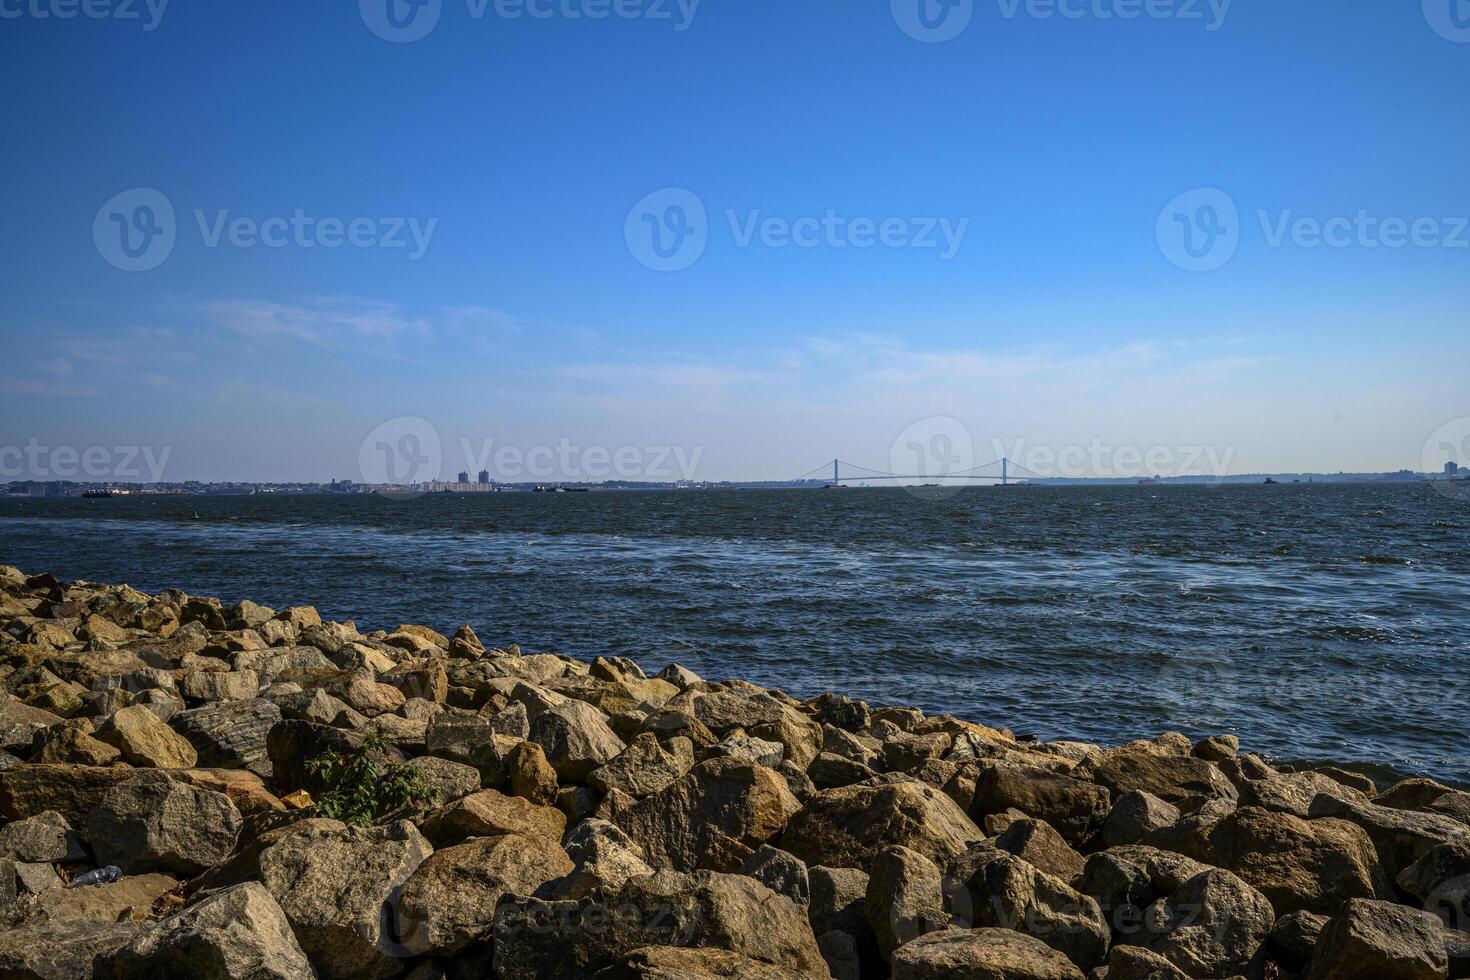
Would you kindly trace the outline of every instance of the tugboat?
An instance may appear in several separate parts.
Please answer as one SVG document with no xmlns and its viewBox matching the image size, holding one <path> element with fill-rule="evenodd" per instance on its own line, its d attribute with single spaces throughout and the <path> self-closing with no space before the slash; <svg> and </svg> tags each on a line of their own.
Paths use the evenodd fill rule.
<svg viewBox="0 0 1470 980">
<path fill-rule="evenodd" d="M 1264 485 L 1278 485 L 1278 481 L 1273 478 L 1269 477 L 1264 481 Z"/>
</svg>

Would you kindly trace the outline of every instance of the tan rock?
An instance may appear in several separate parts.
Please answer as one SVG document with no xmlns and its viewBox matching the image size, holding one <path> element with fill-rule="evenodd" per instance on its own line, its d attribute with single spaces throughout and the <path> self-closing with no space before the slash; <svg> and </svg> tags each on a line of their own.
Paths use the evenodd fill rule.
<svg viewBox="0 0 1470 980">
<path fill-rule="evenodd" d="M 119 749 L 126 761 L 135 766 L 168 769 L 194 767 L 198 760 L 197 753 L 189 741 L 172 730 L 144 705 L 135 705 L 116 712 L 99 727 L 96 738 Z"/>
</svg>

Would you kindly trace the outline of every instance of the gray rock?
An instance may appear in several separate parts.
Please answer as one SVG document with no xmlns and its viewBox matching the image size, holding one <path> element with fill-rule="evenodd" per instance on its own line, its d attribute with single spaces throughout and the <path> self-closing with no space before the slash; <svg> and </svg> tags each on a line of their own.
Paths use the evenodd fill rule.
<svg viewBox="0 0 1470 980">
<path fill-rule="evenodd" d="M 1030 936 L 1009 929 L 983 928 L 970 930 L 953 929 L 924 936 L 903 946 L 894 954 L 892 980 L 1084 980 L 1084 973 L 1058 951 Z"/>
<path fill-rule="evenodd" d="M 590 773 L 587 778 L 587 784 L 605 793 L 617 788 L 635 798 L 641 798 L 659 792 L 686 774 L 694 766 L 693 747 L 687 738 L 675 737 L 663 744 L 651 733 L 644 732 L 637 735 L 615 759 Z"/>
<path fill-rule="evenodd" d="M 880 852 L 873 862 L 864 902 L 865 917 L 877 940 L 880 953 L 884 959 L 891 962 L 895 950 L 920 936 L 947 928 L 950 920 L 944 909 L 943 873 L 933 862 L 918 853 L 902 847 L 892 847 Z"/>
<path fill-rule="evenodd" d="M 644 850 L 615 824 L 606 820 L 592 818 L 581 821 L 568 835 L 563 847 L 576 868 L 556 886 L 553 897 L 564 899 L 580 899 L 600 890 L 617 891 L 630 879 L 654 874 L 654 869 L 646 863 Z"/>
<path fill-rule="evenodd" d="M 1449 970 L 1443 926 L 1436 916 L 1386 902 L 1356 899 L 1347 902 L 1323 929 L 1305 980 L 1444 980 Z"/>
<path fill-rule="evenodd" d="M 1228 871 L 1213 869 L 1191 878 L 1169 897 L 1160 900 L 1144 914 L 1146 931 L 1141 944 L 1167 959 L 1188 976 L 1207 979 L 1259 972 L 1261 947 L 1271 931 L 1276 915 L 1265 896 Z"/>
<path fill-rule="evenodd" d="M 957 918 L 967 918 L 977 926 L 1018 930 L 1038 939 L 1062 953 L 1080 969 L 1090 970 L 1103 963 L 1110 937 L 1110 928 L 1095 900 L 1072 889 L 1064 882 L 1040 871 L 1013 855 L 997 850 L 981 856 L 962 893 L 951 897 L 952 905 L 957 898 L 967 898 L 969 909 L 953 908 Z"/>
<path fill-rule="evenodd" d="M 712 755 L 738 759 L 773 768 L 780 764 L 784 756 L 785 748 L 782 743 L 765 740 L 748 736 L 738 736 L 730 735 L 709 750 Z"/>
<path fill-rule="evenodd" d="M 504 894 L 530 895 L 548 881 L 573 871 L 573 863 L 558 844 L 545 838 L 504 835 L 473 841 L 434 852 L 418 866 L 403 887 L 398 900 L 399 918 L 398 926 L 403 946 L 414 955 L 452 956 L 490 933 L 497 903 Z"/>
<path fill-rule="evenodd" d="M 187 977 L 199 980 L 311 980 L 316 974 L 293 934 L 283 910 L 265 887 L 255 881 L 221 890 L 148 929 L 124 947 L 99 957 L 94 976 L 119 980 L 154 980 L 159 977 Z"/>
<path fill-rule="evenodd" d="M 383 979 L 402 971 L 401 960 L 408 952 L 393 939 L 391 905 L 400 889 L 433 850 L 427 840 L 407 821 L 364 830 L 321 821 L 282 836 L 259 856 L 260 879 L 284 910 L 297 939 L 324 980 Z"/>
<path fill-rule="evenodd" d="M 1150 833 L 1176 824 L 1181 818 L 1180 809 L 1145 791 L 1131 791 L 1118 797 L 1103 827 L 1103 842 L 1109 847 L 1139 843 Z"/>
<path fill-rule="evenodd" d="M 242 824 L 241 815 L 227 795 L 173 780 L 161 771 L 142 771 L 107 791 L 88 817 L 89 837 L 99 865 L 115 865 L 130 873 L 163 870 L 191 876 L 224 862 L 234 849 Z"/>
<path fill-rule="evenodd" d="M 281 718 L 281 711 L 274 703 L 262 699 L 211 704 L 180 713 L 173 718 L 172 725 L 194 748 L 198 755 L 198 764 L 203 767 L 247 769 L 265 778 L 271 778 L 272 769 L 267 750 L 267 737 L 270 730 Z"/>
<path fill-rule="evenodd" d="M 61 814 L 54 811 L 46 811 L 33 817 L 11 823 L 0 828 L 0 858 L 8 858 L 21 862 L 81 863 L 88 860 L 88 852 L 81 838 Z"/>
<path fill-rule="evenodd" d="M 764 844 L 737 872 L 755 879 L 771 890 L 788 898 L 804 909 L 810 905 L 810 885 L 808 869 L 804 862 L 787 852 Z"/>
<path fill-rule="evenodd" d="M 596 708 L 582 701 L 570 700 L 540 712 L 532 719 L 530 738 L 542 747 L 562 782 L 584 782 L 590 773 L 614 760 L 627 747 L 608 725 L 605 716 Z"/>
<path fill-rule="evenodd" d="M 790 976 L 830 976 L 815 938 L 799 906 L 750 878 L 731 874 L 660 872 L 652 876 L 631 879 L 621 889 L 604 891 L 578 902 L 550 902 L 528 897 L 506 897 L 497 911 L 494 930 L 495 966 L 500 980 L 556 980 L 567 977 L 591 977 L 639 949 L 652 946 L 723 950 L 780 968 Z"/>
<path fill-rule="evenodd" d="M 985 835 L 948 796 L 916 781 L 879 786 L 854 786 L 825 790 L 813 796 L 792 819 L 781 846 L 811 865 L 867 868 L 880 852 L 891 846 L 905 846 L 944 867 Z"/>
<path fill-rule="evenodd" d="M 91 980 L 94 961 L 125 946 L 148 927 L 138 923 L 104 923 L 81 921 L 35 923 L 18 928 L 0 930 L 0 976 L 20 980 Z"/>
</svg>

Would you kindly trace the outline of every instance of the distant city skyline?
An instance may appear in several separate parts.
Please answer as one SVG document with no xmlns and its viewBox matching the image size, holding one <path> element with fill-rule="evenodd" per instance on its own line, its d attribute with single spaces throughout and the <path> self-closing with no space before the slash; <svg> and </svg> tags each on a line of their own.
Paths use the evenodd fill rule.
<svg viewBox="0 0 1470 980">
<path fill-rule="evenodd" d="M 1063 18 L 1030 3 L 974 3 L 963 20 L 915 21 L 902 1 L 858 8 L 782 3 L 633 5 L 638 17 L 519 16 L 452 3 L 407 33 L 367 16 L 369 6 L 266 3 L 242 6 L 139 5 L 139 19 L 47 16 L 44 2 L 0 23 L 0 78 L 18 97 L 7 112 L 0 245 L 0 481 L 37 478 L 27 447 L 75 458 L 179 480 L 330 481 L 421 458 L 423 451 L 373 434 L 421 419 L 439 440 L 437 480 L 497 471 L 495 451 L 595 450 L 615 479 L 620 450 L 679 478 L 787 480 L 834 456 L 884 470 L 913 455 L 1084 461 L 1098 445 L 1146 475 L 1149 459 L 1222 461 L 1229 473 L 1439 471 L 1452 455 L 1470 464 L 1470 276 L 1470 123 L 1459 105 L 1470 74 L 1470 40 L 1431 4 L 1239 3 L 1163 4 L 1132 20 L 1104 0 Z M 221 69 L 230 51 L 271 51 L 268 68 Z"/>
</svg>

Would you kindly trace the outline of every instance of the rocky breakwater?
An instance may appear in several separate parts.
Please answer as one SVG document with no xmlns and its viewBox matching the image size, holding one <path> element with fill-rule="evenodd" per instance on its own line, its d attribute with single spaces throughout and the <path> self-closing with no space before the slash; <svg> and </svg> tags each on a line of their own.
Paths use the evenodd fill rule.
<svg viewBox="0 0 1470 980">
<path fill-rule="evenodd" d="M 1222 735 L 1193 744 L 1180 734 L 1114 747 L 1017 739 L 1005 730 L 829 694 L 804 702 L 739 681 L 710 683 L 675 665 L 649 677 L 637 663 L 487 649 L 468 625 L 449 636 L 418 625 L 367 633 L 314 612 L 77 582 L 0 568 L 0 977 L 379 978 L 843 978 L 1034 980 L 1225 978 L 1436 980 L 1470 973 L 1470 795 L 1421 778 L 1381 787 L 1354 771 L 1275 767 Z"/>
</svg>

